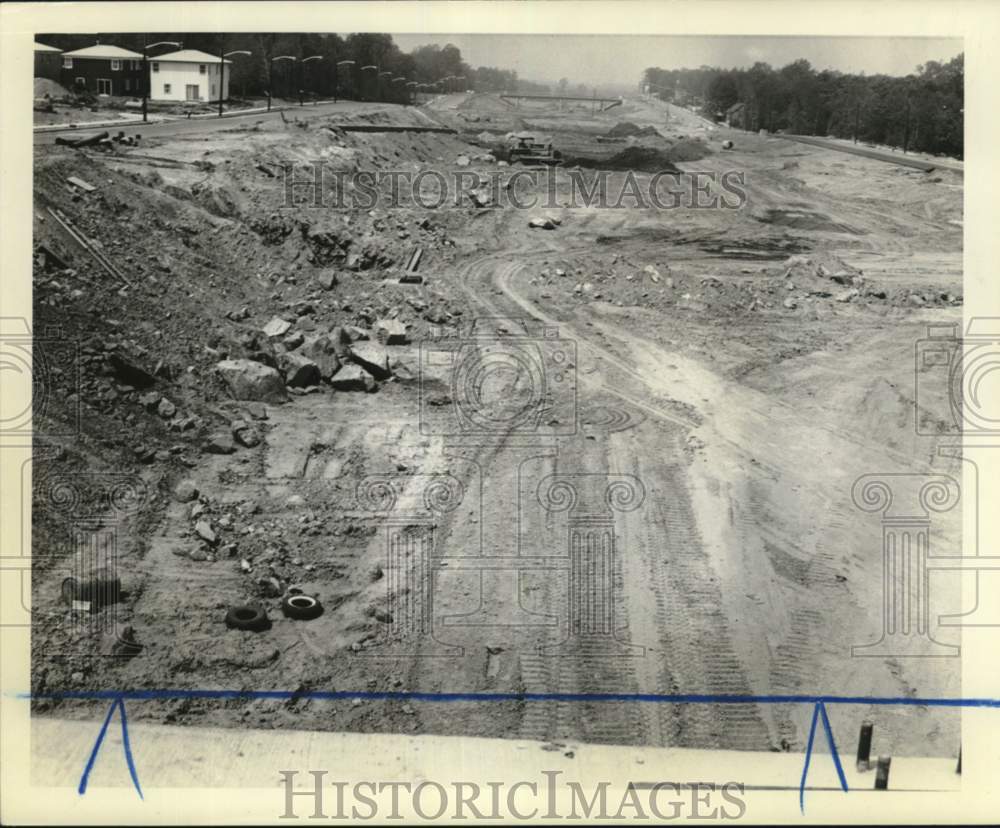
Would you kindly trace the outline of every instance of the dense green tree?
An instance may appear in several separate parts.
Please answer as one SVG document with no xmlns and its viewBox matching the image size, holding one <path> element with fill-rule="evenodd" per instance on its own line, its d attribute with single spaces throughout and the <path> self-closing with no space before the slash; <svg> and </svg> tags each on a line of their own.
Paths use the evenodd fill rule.
<svg viewBox="0 0 1000 828">
<path fill-rule="evenodd" d="M 643 80 L 657 96 L 686 105 L 700 106 L 712 118 L 738 101 L 744 103 L 744 128 L 849 138 L 923 152 L 963 157 L 964 84 L 964 57 L 960 55 L 945 63 L 930 61 L 903 78 L 880 75 L 848 74 L 830 70 L 817 71 L 805 60 L 798 60 L 777 70 L 765 63 L 755 63 L 751 68 L 731 70 L 702 66 L 696 69 L 665 70 L 654 67 L 645 70 Z"/>
</svg>

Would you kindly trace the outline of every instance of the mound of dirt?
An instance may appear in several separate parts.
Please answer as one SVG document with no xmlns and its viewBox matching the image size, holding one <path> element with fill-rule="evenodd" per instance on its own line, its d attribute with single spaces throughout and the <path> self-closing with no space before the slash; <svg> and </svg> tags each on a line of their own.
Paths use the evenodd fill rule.
<svg viewBox="0 0 1000 828">
<path fill-rule="evenodd" d="M 640 127 L 634 123 L 629 121 L 623 121 L 618 123 L 607 132 L 607 137 L 627 137 L 631 136 L 638 137 L 659 135 L 658 131 L 651 126 Z"/>
<path fill-rule="evenodd" d="M 712 151 L 704 140 L 700 138 L 685 138 L 678 141 L 672 146 L 668 152 L 669 159 L 676 162 L 698 161 L 713 153 Z"/>
<path fill-rule="evenodd" d="M 671 171 L 677 171 L 669 152 L 644 146 L 631 146 L 614 155 L 602 163 L 602 167 L 610 169 L 628 169 L 646 172 Z"/>
<path fill-rule="evenodd" d="M 50 79 L 44 78 L 34 78 L 34 90 L 33 94 L 35 98 L 42 98 L 47 94 L 52 98 L 61 98 L 66 97 L 71 93 L 58 83 Z"/>
</svg>

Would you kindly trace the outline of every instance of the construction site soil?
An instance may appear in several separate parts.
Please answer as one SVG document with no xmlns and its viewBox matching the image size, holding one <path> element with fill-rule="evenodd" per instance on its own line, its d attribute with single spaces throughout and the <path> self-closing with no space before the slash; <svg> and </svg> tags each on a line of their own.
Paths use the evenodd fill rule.
<svg viewBox="0 0 1000 828">
<path fill-rule="evenodd" d="M 495 96 L 470 94 L 347 116 L 242 121 L 212 132 L 158 137 L 151 129 L 137 148 L 35 147 L 34 326 L 79 347 L 79 371 L 50 364 L 35 430 L 42 435 L 80 423 L 75 439 L 38 439 L 33 469 L 33 690 L 200 689 L 547 693 L 847 694 L 853 696 L 959 696 L 958 658 L 851 657 L 851 647 L 877 641 L 882 630 L 882 525 L 851 502 L 852 483 L 865 472 L 958 472 L 959 460 L 937 455 L 939 439 L 914 430 L 913 353 L 929 324 L 962 321 L 962 176 L 946 169 L 928 173 L 782 140 L 717 129 L 685 110 L 639 99 L 610 109 L 510 105 Z M 812 710 L 792 705 L 499 702 L 183 698 L 130 703 L 132 719 L 192 725 L 449 734 L 755 750 L 803 750 Z M 287 207 L 283 165 L 323 163 L 340 170 L 505 170 L 482 154 L 501 135 L 523 129 L 547 136 L 567 159 L 556 171 L 558 208 L 530 211 L 468 201 L 440 209 Z M 518 324 L 552 327 L 575 350 L 573 403 L 545 398 L 537 432 L 503 431 L 477 443 L 420 426 L 457 405 L 451 385 L 421 368 L 421 346 L 485 331 L 487 343 L 510 337 Z M 640 507 L 615 511 L 614 636 L 608 653 L 564 646 L 571 600 L 566 568 L 528 565 L 566 553 L 567 514 L 541 509 L 534 492 L 552 474 L 639 480 Z M 596 166 L 645 179 L 668 164 L 683 172 L 743 173 L 747 198 L 739 208 L 613 209 L 569 204 L 573 166 Z M 860 707 L 831 712 L 836 737 L 850 745 L 862 717 L 877 721 L 875 751 L 899 756 L 958 753 L 958 713 L 932 708 Z M 62 596 L 76 518 L 108 512 L 101 531 L 114 534 L 122 594 L 83 622 Z M 387 532 L 409 543 L 428 522 L 395 520 L 388 506 L 417 498 L 429 474 L 458 486 L 432 508 L 436 565 L 388 573 Z M 282 379 L 256 401 L 238 400 L 224 364 L 263 364 Z M 392 613 L 432 592 L 429 634 L 416 646 L 390 639 L 402 626 Z M 104 702 L 36 699 L 34 713 L 97 720 Z M 227 610 L 246 603 L 265 607 L 270 626 L 258 632 L 226 628 Z M 311 621 L 284 617 L 280 603 L 297 590 L 322 602 L 323 614 Z M 456 133 L 344 132 L 348 124 L 449 125 Z M 957 551 L 958 516 L 941 513 L 931 524 L 934 548 Z M 935 575 L 936 610 L 958 612 L 958 573 Z M 96 631 L 92 616 L 111 617 L 136 646 L 124 647 Z M 129 483 L 112 516 L 105 508 L 105 479 Z M 523 567 L 475 569 L 476 560 L 521 556 Z M 418 247 L 421 284 L 399 282 Z M 954 630 L 934 628 L 935 638 L 957 644 Z M 554 219 L 549 230 L 528 226 L 539 214 Z"/>
</svg>

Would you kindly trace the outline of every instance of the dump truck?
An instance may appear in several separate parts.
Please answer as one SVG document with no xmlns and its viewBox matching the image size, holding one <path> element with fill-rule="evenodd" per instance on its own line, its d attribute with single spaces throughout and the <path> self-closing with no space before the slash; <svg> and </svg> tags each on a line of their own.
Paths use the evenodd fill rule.
<svg viewBox="0 0 1000 828">
<path fill-rule="evenodd" d="M 555 165 L 561 163 L 561 155 L 553 146 L 551 142 L 537 140 L 533 134 L 523 132 L 510 135 L 508 142 L 508 158 L 510 163 Z"/>
</svg>

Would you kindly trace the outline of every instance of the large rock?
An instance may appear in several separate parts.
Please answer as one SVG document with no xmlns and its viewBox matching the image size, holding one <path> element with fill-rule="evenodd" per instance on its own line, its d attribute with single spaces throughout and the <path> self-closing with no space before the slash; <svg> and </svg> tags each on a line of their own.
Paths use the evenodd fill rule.
<svg viewBox="0 0 1000 828">
<path fill-rule="evenodd" d="M 351 345 L 350 352 L 352 360 L 370 374 L 377 379 L 385 379 L 390 376 L 388 355 L 383 347 L 374 343 L 364 342 L 357 342 Z"/>
<path fill-rule="evenodd" d="M 181 503 L 189 502 L 196 499 L 199 494 L 198 488 L 194 482 L 188 479 L 183 479 L 175 487 L 174 492 L 174 496 L 177 501 Z"/>
<path fill-rule="evenodd" d="M 286 385 L 295 388 L 302 388 L 319 384 L 321 377 L 320 369 L 314 361 L 300 353 L 296 352 L 281 354 L 278 359 L 280 367 L 284 374 Z"/>
<path fill-rule="evenodd" d="M 342 353 L 346 356 L 347 346 L 338 344 L 331 335 L 324 334 L 308 337 L 301 347 L 299 353 L 310 359 L 316 364 L 323 379 L 328 380 L 338 371 L 341 365 L 341 361 L 338 355 Z"/>
<path fill-rule="evenodd" d="M 325 290 L 330 290 L 337 285 L 338 281 L 335 273 L 329 269 L 319 274 L 316 279 L 316 282 L 318 286 Z"/>
<path fill-rule="evenodd" d="M 356 364 L 346 364 L 331 378 L 331 384 L 334 389 L 340 391 L 373 391 L 377 385 L 371 375 Z"/>
<path fill-rule="evenodd" d="M 224 432 L 215 432 L 208 437 L 203 446 L 205 452 L 213 454 L 231 454 L 235 452 L 235 446 L 231 434 Z"/>
<path fill-rule="evenodd" d="M 409 338 L 404 324 L 396 319 L 379 319 L 375 325 L 375 330 L 378 341 L 386 345 L 403 345 L 409 343 Z"/>
<path fill-rule="evenodd" d="M 261 329 L 268 337 L 275 338 L 283 336 L 288 332 L 291 327 L 291 323 L 279 317 L 275 317 Z"/>
<path fill-rule="evenodd" d="M 235 399 L 271 402 L 283 402 L 287 400 L 287 394 L 281 375 L 273 368 L 262 363 L 247 359 L 237 359 L 217 362 L 216 369 L 229 388 Z"/>
<path fill-rule="evenodd" d="M 250 448 L 257 446 L 261 440 L 260 434 L 255 428 L 245 421 L 239 420 L 231 423 L 231 431 L 234 438 L 240 445 Z"/>
<path fill-rule="evenodd" d="M 206 521 L 198 521 L 194 528 L 196 535 L 210 545 L 215 545 L 218 541 L 218 536 L 213 530 L 210 524 Z"/>
</svg>

